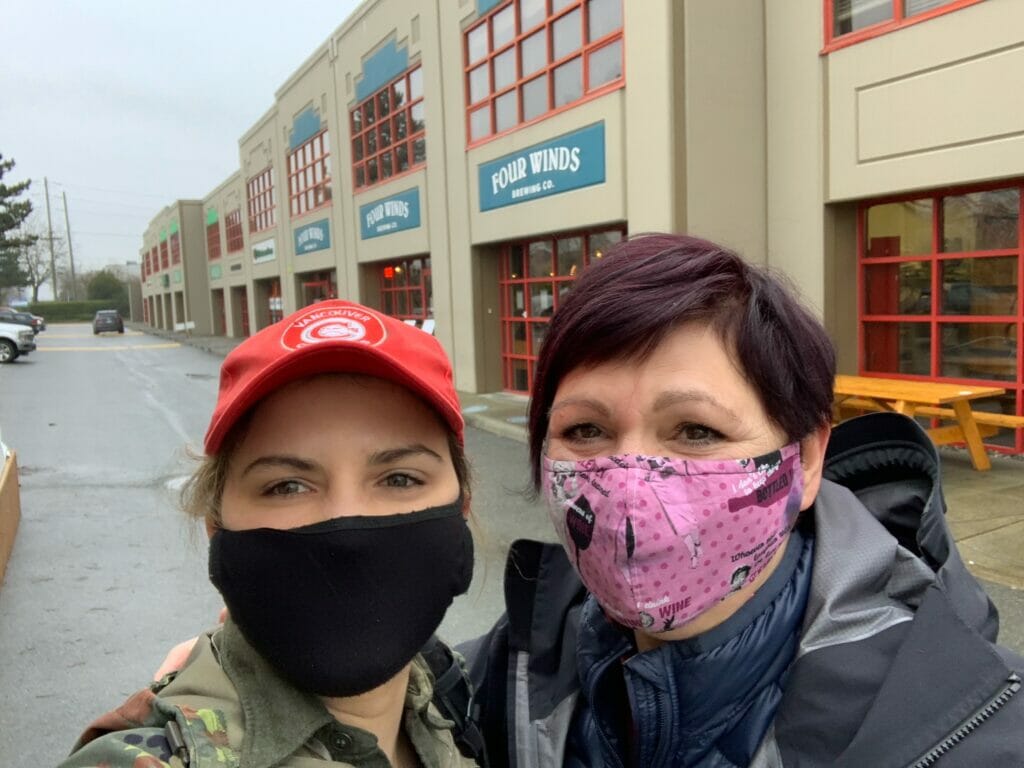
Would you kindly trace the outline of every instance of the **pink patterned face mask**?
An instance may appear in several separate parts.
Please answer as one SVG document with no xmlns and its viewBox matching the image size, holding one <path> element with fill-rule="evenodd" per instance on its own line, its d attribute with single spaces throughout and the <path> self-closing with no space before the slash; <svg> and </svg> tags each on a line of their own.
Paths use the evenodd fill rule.
<svg viewBox="0 0 1024 768">
<path fill-rule="evenodd" d="M 632 455 L 602 457 L 583 461 L 543 460 L 543 488 L 552 522 L 581 579 L 611 618 L 626 626 L 654 632 L 666 632 L 688 622 L 756 578 L 784 542 L 798 515 L 803 492 L 798 442 L 770 454 L 747 460 L 688 460 Z"/>
</svg>

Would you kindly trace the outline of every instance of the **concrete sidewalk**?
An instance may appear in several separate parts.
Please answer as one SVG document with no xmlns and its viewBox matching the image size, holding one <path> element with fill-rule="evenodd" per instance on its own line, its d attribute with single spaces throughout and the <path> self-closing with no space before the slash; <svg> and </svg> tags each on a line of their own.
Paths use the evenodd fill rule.
<svg viewBox="0 0 1024 768">
<path fill-rule="evenodd" d="M 948 520 L 962 556 L 976 576 L 1017 589 L 1024 589 L 1024 460 L 992 453 L 992 470 L 980 473 L 972 468 L 967 451 L 949 447 L 940 447 L 943 466 L 943 486 L 948 508 Z M 501 393 L 479 395 L 459 392 L 467 425 L 525 443 L 527 399 L 523 396 Z M 222 358 L 242 340 L 222 337 L 190 336 L 134 325 L 134 329 L 197 347 Z"/>
</svg>

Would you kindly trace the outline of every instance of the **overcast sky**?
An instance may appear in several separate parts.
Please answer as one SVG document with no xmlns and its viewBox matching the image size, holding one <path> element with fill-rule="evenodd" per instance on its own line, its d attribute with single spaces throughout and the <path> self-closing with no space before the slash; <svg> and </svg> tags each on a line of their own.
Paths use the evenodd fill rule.
<svg viewBox="0 0 1024 768">
<path fill-rule="evenodd" d="M 137 260 L 145 227 L 160 208 L 178 198 L 203 198 L 238 167 L 238 139 L 273 104 L 274 92 L 358 5 L 357 0 L 306 0 L 292 6 L 276 3 L 139 0 L 119 2 L 112 0 L 3 0 L 3 37 L 0 43 L 0 154 L 17 162 L 5 181 L 34 180 L 29 195 L 45 223 L 43 176 L 48 177 L 55 234 L 65 234 L 60 192 L 66 192 L 75 262 L 80 271 Z"/>
</svg>

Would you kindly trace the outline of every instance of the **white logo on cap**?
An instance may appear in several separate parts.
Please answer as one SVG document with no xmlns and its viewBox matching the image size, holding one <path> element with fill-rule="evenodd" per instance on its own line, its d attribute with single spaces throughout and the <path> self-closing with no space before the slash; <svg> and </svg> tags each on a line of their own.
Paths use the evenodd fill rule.
<svg viewBox="0 0 1024 768">
<path fill-rule="evenodd" d="M 301 340 L 308 344 L 330 341 L 358 341 L 366 337 L 366 327 L 360 322 L 354 319 L 333 317 L 317 321 L 304 328 L 301 334 Z"/>
<path fill-rule="evenodd" d="M 360 306 L 337 303 L 333 305 L 325 302 L 309 308 L 293 320 L 282 332 L 281 343 L 286 349 L 296 350 L 313 345 L 330 342 L 340 342 L 366 346 L 378 346 L 387 339 L 387 331 L 380 316 Z"/>
</svg>

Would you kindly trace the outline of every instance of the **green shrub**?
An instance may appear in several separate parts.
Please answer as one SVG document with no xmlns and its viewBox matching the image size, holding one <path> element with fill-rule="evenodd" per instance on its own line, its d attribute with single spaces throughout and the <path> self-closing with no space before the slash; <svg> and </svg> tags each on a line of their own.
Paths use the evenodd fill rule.
<svg viewBox="0 0 1024 768">
<path fill-rule="evenodd" d="M 124 318 L 128 317 L 128 307 L 126 302 L 123 306 L 108 300 L 96 300 L 92 301 L 79 301 L 67 302 L 51 301 L 30 303 L 28 311 L 34 314 L 43 316 L 46 320 L 47 324 L 63 322 L 91 322 L 97 311 L 105 309 L 118 309 Z"/>
</svg>

